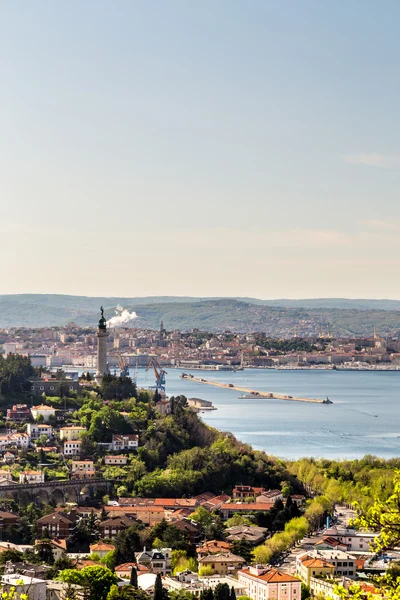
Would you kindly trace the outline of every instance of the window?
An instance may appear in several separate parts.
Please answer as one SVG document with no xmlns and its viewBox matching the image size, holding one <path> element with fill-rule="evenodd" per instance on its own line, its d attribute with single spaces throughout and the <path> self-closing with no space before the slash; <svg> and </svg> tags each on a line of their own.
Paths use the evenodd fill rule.
<svg viewBox="0 0 400 600">
<path fill-rule="evenodd" d="M 340 561 L 338 561 L 337 564 L 338 567 L 341 567 L 342 566 L 342 562 Z"/>
</svg>

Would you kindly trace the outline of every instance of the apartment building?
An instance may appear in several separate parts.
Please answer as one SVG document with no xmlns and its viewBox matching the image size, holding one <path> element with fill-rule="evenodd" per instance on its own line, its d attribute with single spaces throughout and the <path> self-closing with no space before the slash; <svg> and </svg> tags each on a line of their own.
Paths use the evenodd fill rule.
<svg viewBox="0 0 400 600">
<path fill-rule="evenodd" d="M 299 600 L 301 597 L 301 581 L 295 577 L 271 567 L 252 566 L 238 571 L 238 582 L 246 588 L 245 595 L 249 596 L 252 600 Z"/>
</svg>

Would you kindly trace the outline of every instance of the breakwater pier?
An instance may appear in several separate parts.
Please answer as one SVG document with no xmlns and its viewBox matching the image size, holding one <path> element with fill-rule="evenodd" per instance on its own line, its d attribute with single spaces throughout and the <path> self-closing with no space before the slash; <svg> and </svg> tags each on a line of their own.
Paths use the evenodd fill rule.
<svg viewBox="0 0 400 600">
<path fill-rule="evenodd" d="M 185 380 L 221 388 L 231 389 L 247 394 L 252 398 L 256 399 L 258 398 L 275 399 L 291 401 L 326 404 L 333 404 L 328 398 L 324 399 L 304 397 L 298 397 L 271 392 L 255 391 L 254 389 L 246 388 L 232 384 L 223 383 L 202 378 L 196 377 L 190 374 L 182 373 L 181 378 Z"/>
</svg>

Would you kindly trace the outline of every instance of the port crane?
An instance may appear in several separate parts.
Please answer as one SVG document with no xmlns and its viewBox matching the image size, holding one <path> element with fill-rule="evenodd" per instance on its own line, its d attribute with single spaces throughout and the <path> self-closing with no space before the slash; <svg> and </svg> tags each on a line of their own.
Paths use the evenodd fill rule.
<svg viewBox="0 0 400 600">
<path fill-rule="evenodd" d="M 150 386 L 150 389 L 155 389 L 160 392 L 165 392 L 165 387 L 166 381 L 165 376 L 167 372 L 159 366 L 157 362 L 154 358 L 150 358 L 146 371 L 148 371 L 152 366 L 156 380 L 156 386 Z"/>
<path fill-rule="evenodd" d="M 122 355 L 118 354 L 117 357 L 118 364 L 120 369 L 120 376 L 123 377 L 128 377 L 129 375 L 129 369 L 128 364 L 126 360 Z"/>
</svg>

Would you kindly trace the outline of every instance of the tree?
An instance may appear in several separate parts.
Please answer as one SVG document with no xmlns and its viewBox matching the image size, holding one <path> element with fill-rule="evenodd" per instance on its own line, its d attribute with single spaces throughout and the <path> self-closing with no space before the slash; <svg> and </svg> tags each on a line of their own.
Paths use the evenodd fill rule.
<svg viewBox="0 0 400 600">
<path fill-rule="evenodd" d="M 203 589 L 200 595 L 200 600 L 214 600 L 214 596 L 213 592 L 211 588 L 206 588 L 204 591 Z"/>
<path fill-rule="evenodd" d="M 231 587 L 230 594 L 230 600 L 236 600 L 236 594 L 235 589 L 232 585 Z"/>
<path fill-rule="evenodd" d="M 39 559 L 43 562 L 50 565 L 54 564 L 54 558 L 52 546 L 50 540 L 42 540 L 38 546 L 37 547 L 37 554 Z"/>
<path fill-rule="evenodd" d="M 132 567 L 130 577 L 130 583 L 133 587 L 137 589 L 138 587 L 138 580 L 137 571 L 135 567 Z"/>
<path fill-rule="evenodd" d="M 163 588 L 162 583 L 161 575 L 158 573 L 156 576 L 155 584 L 154 587 L 154 591 L 153 600 L 164 600 Z"/>
<path fill-rule="evenodd" d="M 364 513 L 360 515 L 355 521 L 355 525 L 359 528 L 365 528 L 374 530 L 380 533 L 375 539 L 373 544 L 375 550 L 398 546 L 400 542 L 400 471 L 396 469 L 393 479 L 393 492 L 386 501 L 378 500 Z"/>
<path fill-rule="evenodd" d="M 141 548 L 141 543 L 137 525 L 134 525 L 124 530 L 119 532 L 114 542 L 115 548 L 115 557 L 116 565 L 122 564 L 128 562 L 136 562 L 135 555 L 135 551 L 139 551 Z"/>
<path fill-rule="evenodd" d="M 206 577 L 211 576 L 215 573 L 210 565 L 205 565 L 201 567 L 200 566 L 198 573 L 199 576 L 202 577 Z"/>
<path fill-rule="evenodd" d="M 87 600 L 106 600 L 108 594 L 112 585 L 117 584 L 118 580 L 117 576 L 105 566 L 88 566 L 79 571 L 75 569 L 66 569 L 59 574 L 59 578 L 65 582 L 80 585 L 85 589 L 85 596 Z"/>
<path fill-rule="evenodd" d="M 252 559 L 252 545 L 248 542 L 244 540 L 240 540 L 232 543 L 231 548 L 232 553 L 238 556 L 240 556 L 245 560 L 247 564 L 251 563 Z"/>
<path fill-rule="evenodd" d="M 214 592 L 214 600 L 230 600 L 230 592 L 229 585 L 225 583 L 220 583 L 216 585 Z"/>
<path fill-rule="evenodd" d="M 310 588 L 309 586 L 302 582 L 301 585 L 301 600 L 307 600 L 311 597 L 311 593 Z"/>
</svg>

